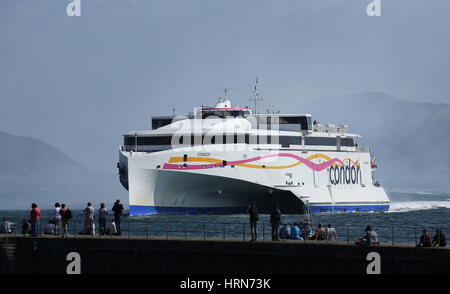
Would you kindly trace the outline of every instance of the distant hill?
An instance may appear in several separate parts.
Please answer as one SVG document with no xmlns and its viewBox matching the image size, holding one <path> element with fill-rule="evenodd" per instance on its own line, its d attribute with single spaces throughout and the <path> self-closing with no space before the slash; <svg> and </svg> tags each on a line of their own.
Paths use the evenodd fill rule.
<svg viewBox="0 0 450 294">
<path fill-rule="evenodd" d="M 70 207 L 82 207 L 89 200 L 96 205 L 100 202 L 111 203 L 120 196 L 119 192 L 126 191 L 120 187 L 117 175 L 96 175 L 58 149 L 39 140 L 28 137 L 18 136 L 0 132 L 0 209 L 29 209 L 31 202 L 36 202 L 42 208 L 51 208 L 56 201 L 67 203 Z"/>
<path fill-rule="evenodd" d="M 378 165 L 377 176 L 387 185 L 393 187 L 412 187 L 432 189 L 450 188 L 450 105 L 444 104 L 421 103 L 399 100 L 380 92 L 368 92 L 366 93 L 321 98 L 311 103 L 301 105 L 296 111 L 304 113 L 311 113 L 313 118 L 323 124 L 349 124 L 349 131 L 359 134 L 363 137 L 358 139 L 359 144 L 369 146 L 377 158 Z"/>
<path fill-rule="evenodd" d="M 0 174 L 6 175 L 25 176 L 35 176 L 40 175 L 44 176 L 53 175 L 82 175 L 90 172 L 80 164 L 69 157 L 60 150 L 39 140 L 23 136 L 18 136 L 0 132 L 0 158 Z"/>
</svg>

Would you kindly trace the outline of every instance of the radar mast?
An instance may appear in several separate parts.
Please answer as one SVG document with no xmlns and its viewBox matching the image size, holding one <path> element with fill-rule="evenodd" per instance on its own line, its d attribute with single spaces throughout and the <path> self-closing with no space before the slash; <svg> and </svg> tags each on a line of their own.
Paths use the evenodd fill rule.
<svg viewBox="0 0 450 294">
<path fill-rule="evenodd" d="M 256 78 L 256 80 L 253 92 L 254 92 L 253 97 L 250 97 L 250 101 L 254 102 L 254 111 L 256 115 L 257 113 L 257 103 L 260 101 L 264 100 L 262 96 L 261 98 L 259 94 L 258 83 L 258 78 Z"/>
</svg>

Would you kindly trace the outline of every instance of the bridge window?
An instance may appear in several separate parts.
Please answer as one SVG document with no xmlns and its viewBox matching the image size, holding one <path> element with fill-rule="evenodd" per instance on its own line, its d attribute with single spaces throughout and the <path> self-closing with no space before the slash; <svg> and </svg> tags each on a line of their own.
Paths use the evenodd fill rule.
<svg viewBox="0 0 450 294">
<path fill-rule="evenodd" d="M 340 145 L 346 147 L 346 146 L 351 147 L 355 146 L 354 145 L 354 139 L 352 138 L 341 138 L 340 141 Z"/>
<path fill-rule="evenodd" d="M 311 145 L 330 146 L 336 146 L 337 144 L 337 138 L 335 137 L 305 137 L 305 145 Z"/>
</svg>

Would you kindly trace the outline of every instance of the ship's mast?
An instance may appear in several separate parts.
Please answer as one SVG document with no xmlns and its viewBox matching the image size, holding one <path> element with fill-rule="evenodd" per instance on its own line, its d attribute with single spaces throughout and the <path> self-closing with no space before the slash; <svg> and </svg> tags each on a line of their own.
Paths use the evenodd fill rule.
<svg viewBox="0 0 450 294">
<path fill-rule="evenodd" d="M 258 78 L 256 78 L 256 81 L 253 92 L 254 92 L 254 96 L 252 97 L 250 97 L 250 101 L 253 101 L 255 106 L 254 107 L 254 111 L 256 115 L 257 113 L 257 102 L 264 100 L 262 99 L 264 98 L 259 96 L 258 83 Z"/>
<path fill-rule="evenodd" d="M 234 90 L 234 88 L 222 88 L 224 91 L 224 95 L 223 99 L 226 100 L 227 100 L 227 94 L 230 90 Z"/>
</svg>

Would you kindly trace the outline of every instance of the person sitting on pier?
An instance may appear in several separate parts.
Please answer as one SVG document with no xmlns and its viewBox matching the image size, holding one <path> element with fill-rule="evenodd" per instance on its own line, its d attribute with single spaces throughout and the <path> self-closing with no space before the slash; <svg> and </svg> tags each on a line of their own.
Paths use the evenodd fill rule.
<svg viewBox="0 0 450 294">
<path fill-rule="evenodd" d="M 303 238 L 301 236 L 301 231 L 298 223 L 294 223 L 294 224 L 291 228 L 291 239 L 296 240 L 303 240 Z"/>
<path fill-rule="evenodd" d="M 108 227 L 106 231 L 106 235 L 118 235 L 116 226 L 114 218 L 111 222 L 110 226 Z"/>
<path fill-rule="evenodd" d="M 26 234 L 32 233 L 31 232 L 31 220 L 29 220 L 23 219 L 22 222 L 21 231 L 21 235 L 22 233 L 25 238 Z"/>
<path fill-rule="evenodd" d="M 433 237 L 432 244 L 434 246 L 438 245 L 440 247 L 445 247 L 447 245 L 446 240 L 446 238 L 442 231 L 443 230 L 437 229 L 436 231 L 436 235 Z"/>
<path fill-rule="evenodd" d="M 337 237 L 335 228 L 333 228 L 331 224 L 328 224 L 326 230 L 326 232 L 327 240 L 330 241 L 334 238 L 334 240 L 338 241 L 337 240 Z"/>
<path fill-rule="evenodd" d="M 44 229 L 44 234 L 54 234 L 56 229 L 56 227 L 53 221 L 51 220 L 50 219 L 48 223 Z"/>
<path fill-rule="evenodd" d="M 291 235 L 291 230 L 290 226 L 286 223 L 283 223 L 281 228 L 280 231 L 280 237 L 283 239 L 290 239 Z"/>
<path fill-rule="evenodd" d="M 313 231 L 311 226 L 311 222 L 309 221 L 304 222 L 300 221 L 299 224 L 299 229 L 301 226 L 301 237 L 302 237 L 307 240 L 310 239 L 312 239 L 313 235 Z"/>
<path fill-rule="evenodd" d="M 365 230 L 365 236 L 360 238 L 357 240 L 355 242 L 356 245 L 363 247 L 371 245 L 379 245 L 378 237 L 377 233 L 372 229 L 374 228 L 368 225 Z"/>
<path fill-rule="evenodd" d="M 312 240 L 322 241 L 326 239 L 326 234 L 325 230 L 320 223 L 318 226 L 314 235 L 312 238 Z"/>
<path fill-rule="evenodd" d="M 379 245 L 378 234 L 377 234 L 372 226 L 367 226 L 366 231 L 368 240 L 370 241 L 370 245 Z"/>
<path fill-rule="evenodd" d="M 432 247 L 432 238 L 430 234 L 429 234 L 427 229 L 423 229 L 423 233 L 420 238 L 419 244 L 416 246 L 421 247 Z"/>
<path fill-rule="evenodd" d="M 380 242 L 378 240 L 378 236 L 377 231 L 376 233 L 372 226 L 371 225 L 369 232 L 368 232 L 370 240 L 370 244 L 375 245 L 380 245 Z"/>
<path fill-rule="evenodd" d="M 12 232 L 12 225 L 14 225 L 14 223 L 13 222 L 9 222 L 5 216 L 3 219 L 3 223 L 0 224 L 0 234 L 11 234 Z"/>
</svg>

